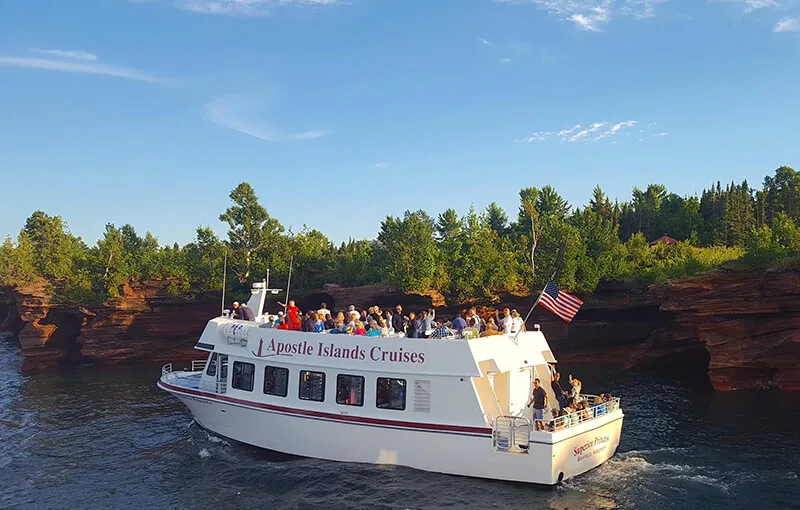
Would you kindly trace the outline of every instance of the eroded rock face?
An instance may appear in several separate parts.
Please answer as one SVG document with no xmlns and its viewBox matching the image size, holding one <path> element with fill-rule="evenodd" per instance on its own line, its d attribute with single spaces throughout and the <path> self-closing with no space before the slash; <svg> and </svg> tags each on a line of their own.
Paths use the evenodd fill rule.
<svg viewBox="0 0 800 510">
<path fill-rule="evenodd" d="M 621 290 L 589 297 L 573 323 L 568 326 L 545 309 L 536 308 L 527 325 L 540 324 L 561 363 L 600 361 L 631 367 L 662 369 L 685 374 L 707 374 L 715 388 L 722 390 L 774 387 L 800 391 L 800 273 L 732 273 L 716 272 L 652 287 L 646 294 L 628 294 Z M 0 292 L 0 329 L 18 332 L 26 374 L 62 365 L 119 363 L 140 360 L 174 362 L 203 357 L 193 347 L 209 319 L 219 314 L 219 295 L 209 294 L 191 300 L 165 295 L 170 280 L 155 280 L 124 287 L 120 298 L 90 309 L 52 304 L 46 284 Z M 437 307 L 437 320 L 450 319 L 464 306 L 442 306 L 441 296 L 405 294 L 390 286 L 341 287 L 327 284 L 323 290 L 298 298 L 301 309 L 316 309 L 323 300 L 332 311 L 345 310 L 350 303 L 361 309 L 374 304 L 386 309 L 401 304 L 406 312 Z M 516 307 L 524 317 L 533 299 L 505 296 L 491 307 Z"/>
<path fill-rule="evenodd" d="M 800 272 L 757 272 L 751 273 L 709 273 L 698 277 L 673 281 L 653 289 L 661 302 L 661 309 L 676 315 L 666 332 L 672 338 L 682 337 L 702 343 L 709 354 L 709 376 L 714 387 L 721 390 L 747 388 L 778 387 L 789 390 L 800 391 L 800 300 Z"/>
<path fill-rule="evenodd" d="M 163 361 L 181 361 L 202 358 L 202 353 L 192 349 L 208 320 L 219 313 L 219 304 L 215 295 L 203 296 L 192 300 L 167 296 L 164 290 L 170 285 L 170 280 L 154 280 L 123 287 L 120 298 L 108 301 L 102 306 L 87 309 L 80 307 L 53 304 L 46 284 L 36 284 L 4 293 L 8 297 L 2 302 L 9 303 L 4 323 L 12 324 L 15 313 L 21 320 L 18 336 L 23 355 L 23 372 L 27 374 L 46 370 L 63 365 L 92 364 L 111 364 L 140 360 Z M 14 331 L 12 327 L 2 329 Z"/>
</svg>

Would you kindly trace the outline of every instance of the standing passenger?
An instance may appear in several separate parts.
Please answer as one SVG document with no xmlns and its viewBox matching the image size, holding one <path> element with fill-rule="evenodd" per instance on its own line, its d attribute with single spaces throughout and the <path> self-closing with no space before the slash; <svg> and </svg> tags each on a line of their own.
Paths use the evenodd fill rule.
<svg viewBox="0 0 800 510">
<path fill-rule="evenodd" d="M 548 397 L 545 390 L 541 387 L 540 379 L 536 378 L 534 381 L 534 389 L 530 400 L 526 407 L 533 405 L 533 417 L 535 425 L 535 431 L 544 430 L 544 410 L 547 406 L 548 402 Z"/>
</svg>

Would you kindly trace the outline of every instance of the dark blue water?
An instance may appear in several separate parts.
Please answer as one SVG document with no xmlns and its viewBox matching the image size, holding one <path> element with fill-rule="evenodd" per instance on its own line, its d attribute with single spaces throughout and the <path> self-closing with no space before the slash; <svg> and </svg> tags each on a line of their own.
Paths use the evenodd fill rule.
<svg viewBox="0 0 800 510">
<path fill-rule="evenodd" d="M 574 367 L 588 390 L 610 391 L 622 397 L 626 417 L 618 456 L 602 466 L 557 488 L 548 488 L 427 473 L 404 468 L 336 463 L 311 459 L 288 459 L 211 435 L 194 424 L 188 411 L 177 401 L 154 387 L 160 368 L 152 365 L 107 369 L 80 370 L 27 377 L 19 375 L 21 356 L 12 341 L 0 338 L 0 508 L 144 508 L 148 509 L 263 508 L 468 508 L 597 509 L 626 508 L 663 509 L 800 508 L 800 396 L 784 393 L 713 393 L 651 375 L 594 367 Z"/>
</svg>

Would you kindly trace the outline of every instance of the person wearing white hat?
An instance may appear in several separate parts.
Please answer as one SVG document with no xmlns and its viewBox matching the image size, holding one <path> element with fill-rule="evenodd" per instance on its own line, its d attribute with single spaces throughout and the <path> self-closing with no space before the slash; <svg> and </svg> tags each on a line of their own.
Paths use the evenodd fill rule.
<svg viewBox="0 0 800 510">
<path fill-rule="evenodd" d="M 242 313 L 239 302 L 234 300 L 233 304 L 232 317 L 235 319 L 239 319 L 241 320 L 243 318 Z"/>
</svg>

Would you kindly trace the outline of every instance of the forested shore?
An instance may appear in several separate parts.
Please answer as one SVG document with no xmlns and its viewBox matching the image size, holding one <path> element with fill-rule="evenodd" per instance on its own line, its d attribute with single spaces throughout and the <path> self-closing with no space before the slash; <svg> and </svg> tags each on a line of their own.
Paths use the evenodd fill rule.
<svg viewBox="0 0 800 510">
<path fill-rule="evenodd" d="M 197 228 L 193 242 L 183 245 L 163 245 L 148 232 L 141 236 L 132 225 L 107 225 L 103 237 L 91 246 L 73 234 L 62 217 L 35 210 L 15 238 L 8 236 L 0 247 L 0 286 L 21 286 L 43 280 L 51 284 L 55 302 L 98 303 L 117 296 L 122 284 L 154 278 L 171 278 L 167 291 L 178 296 L 222 287 L 224 256 L 228 258 L 230 290 L 238 290 L 271 271 L 273 285 L 284 286 L 293 258 L 292 288 L 300 291 L 319 288 L 327 282 L 348 286 L 387 283 L 409 292 L 437 291 L 454 302 L 491 298 L 501 293 L 530 294 L 554 273 L 560 287 L 587 294 L 612 281 L 640 288 L 650 283 L 693 275 L 734 260 L 755 268 L 792 269 L 800 266 L 800 173 L 785 165 L 766 177 L 760 190 L 745 182 L 714 185 L 697 196 L 678 196 L 657 183 L 633 190 L 629 201 L 612 202 L 598 185 L 585 206 L 571 206 L 551 186 L 521 188 L 519 209 L 509 213 L 493 203 L 484 210 L 407 211 L 402 217 L 386 216 L 375 239 L 352 239 L 336 247 L 321 231 L 306 227 L 300 232 L 287 231 L 277 218 L 271 217 L 250 184 L 242 182 L 230 194 L 231 206 L 219 216 L 229 227 L 224 239 L 207 226 Z M 649 245 L 651 241 L 666 234 L 678 243 Z M 536 265 L 534 274 L 529 260 L 535 240 Z"/>
</svg>

